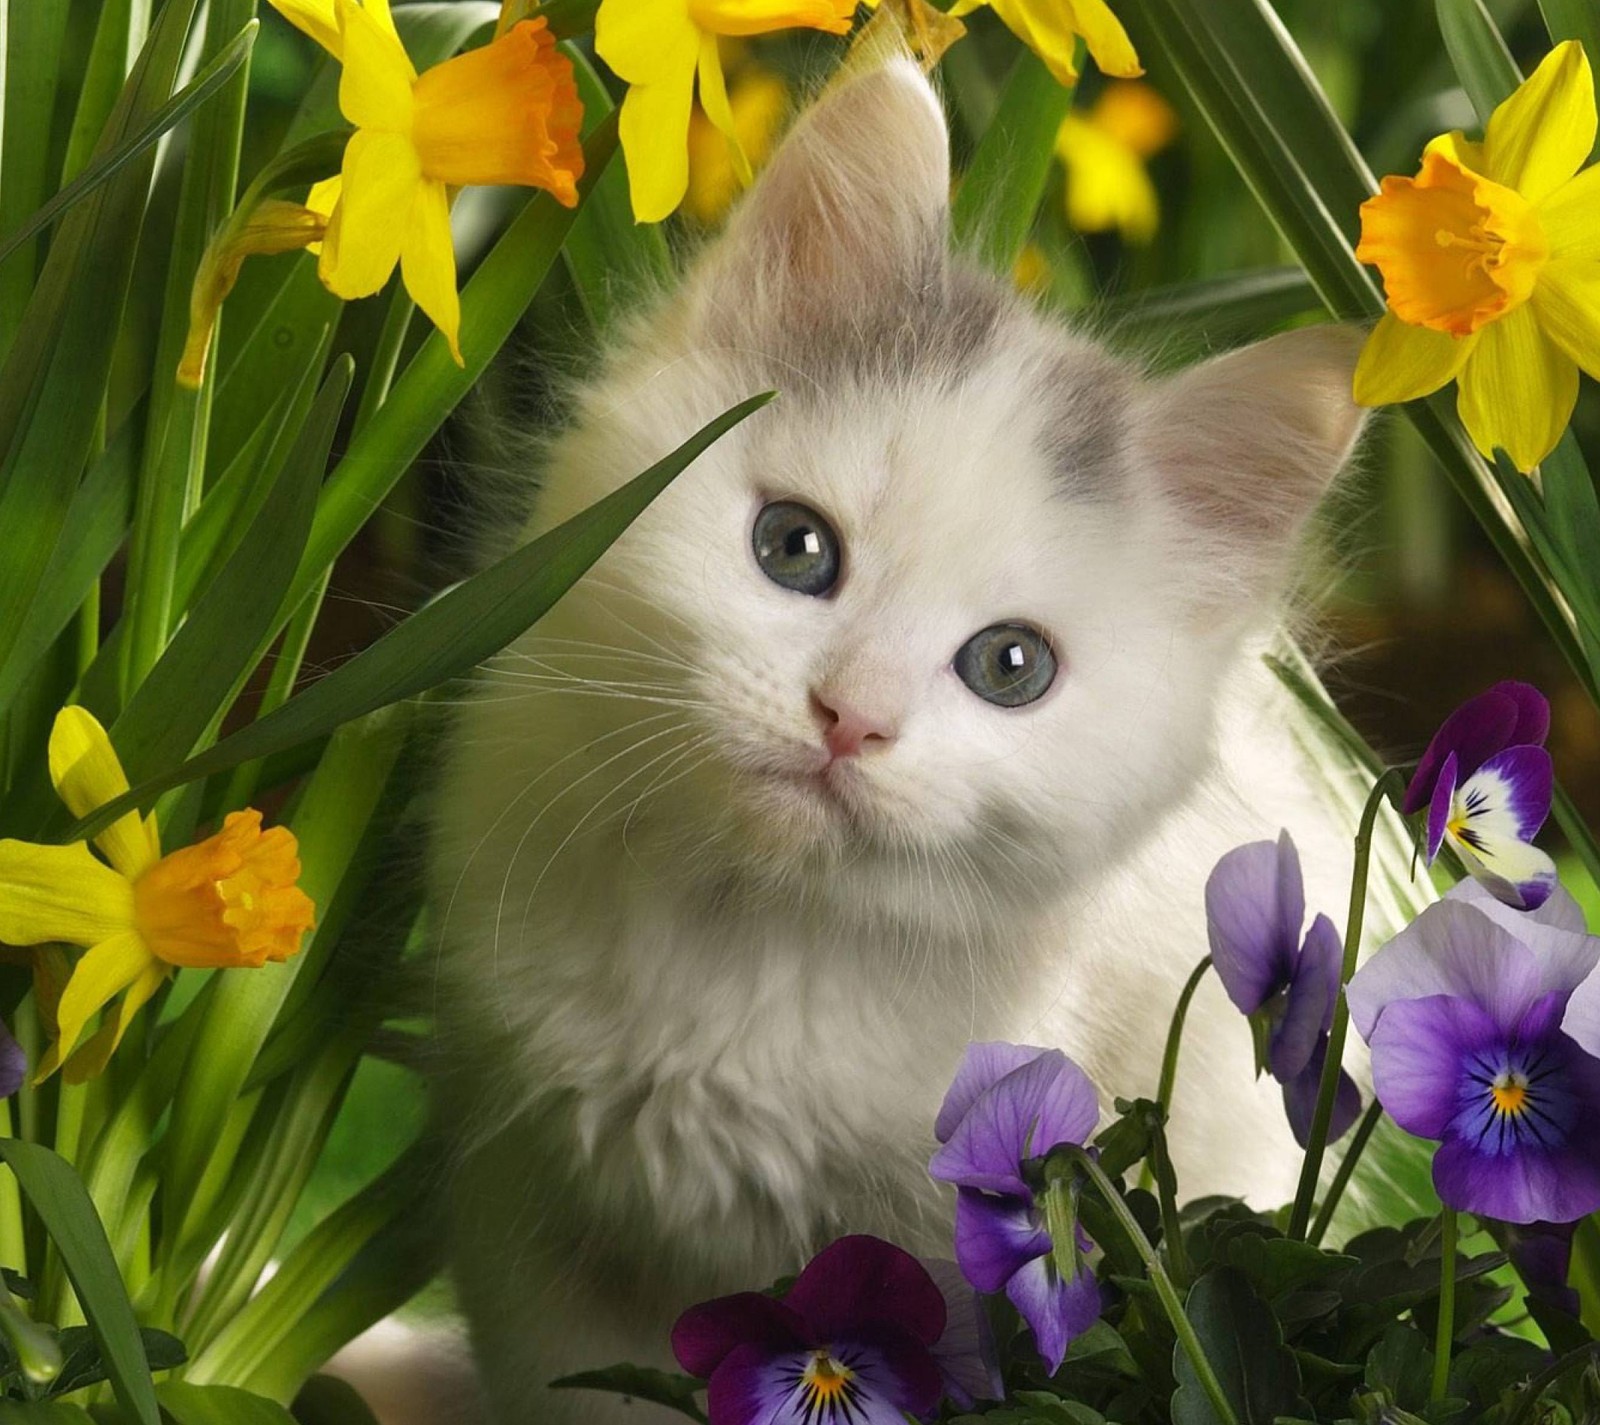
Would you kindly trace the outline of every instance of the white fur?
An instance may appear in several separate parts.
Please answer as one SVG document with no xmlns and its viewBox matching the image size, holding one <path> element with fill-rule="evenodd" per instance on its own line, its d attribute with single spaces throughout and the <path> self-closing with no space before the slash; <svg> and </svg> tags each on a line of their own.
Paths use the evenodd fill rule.
<svg viewBox="0 0 1600 1425">
<path fill-rule="evenodd" d="M 667 1331 L 678 1310 L 714 1292 L 761 1286 L 842 1230 L 876 1231 L 923 1252 L 949 1252 L 950 1201 L 924 1175 L 935 1111 L 966 1042 L 983 1037 L 1064 1046 L 1111 1097 L 1153 1093 L 1166 1024 L 1181 981 L 1206 950 L 1202 884 L 1222 851 L 1289 826 L 1305 855 L 1312 908 L 1339 910 L 1349 871 L 1348 837 L 1301 774 L 1287 703 L 1257 659 L 1298 527 L 1355 438 L 1346 349 L 1333 334 L 1302 334 L 1159 386 L 1146 383 L 1008 300 L 982 350 L 868 366 L 845 385 L 772 368 L 777 329 L 824 352 L 851 323 L 828 303 L 861 301 L 913 268 L 924 210 L 944 214 L 943 121 L 916 71 L 898 63 L 825 99 L 682 292 L 633 333 L 589 388 L 546 470 L 530 536 L 592 503 L 737 400 L 792 373 L 793 385 L 683 474 L 552 613 L 491 667 L 456 725 L 442 781 L 432 876 L 441 928 L 438 1011 L 452 1066 L 440 1093 L 460 1153 L 452 1172 L 459 1280 L 499 1421 L 619 1419 L 615 1402 L 543 1390 L 550 1376 L 624 1359 L 667 1365 Z M 1172 1135 L 1184 1190 L 1284 1200 L 1296 1165 L 1275 1086 L 1253 1082 L 1249 1030 L 1208 981 L 1190 1019 Z M 1062 659 L 1057 683 L 1039 703 L 1013 711 L 984 704 L 954 676 L 951 655 L 979 627 L 1018 617 L 1045 629 Z M 772 498 L 797 498 L 825 513 L 844 541 L 845 573 L 833 597 L 810 599 L 768 582 L 750 552 L 752 518 Z M 817 787 L 816 688 L 895 725 L 895 743 L 857 759 L 830 796 Z M 1099 470 L 1063 471 L 1062 422 L 1095 417 L 1112 406 L 1124 432 Z M 1061 372 L 1083 372 L 1083 391 L 1063 405 L 1040 395 Z"/>
</svg>

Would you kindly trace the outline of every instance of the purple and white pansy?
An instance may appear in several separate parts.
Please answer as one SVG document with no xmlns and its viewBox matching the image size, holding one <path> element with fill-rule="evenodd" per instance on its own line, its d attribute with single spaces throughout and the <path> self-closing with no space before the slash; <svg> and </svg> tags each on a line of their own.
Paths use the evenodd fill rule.
<svg viewBox="0 0 1600 1425">
<path fill-rule="evenodd" d="M 935 1135 L 942 1145 L 929 1164 L 930 1175 L 958 1187 L 955 1236 L 957 1262 L 969 1282 L 983 1293 L 1004 1291 L 1032 1331 L 1037 1347 L 1049 1370 L 1059 1369 L 1069 1343 L 1098 1320 L 1102 1305 L 1099 1285 L 1083 1258 L 1092 1245 L 1073 1220 L 1052 1225 L 1031 1166 L 1062 1144 L 1083 1145 L 1099 1121 L 1096 1091 L 1082 1070 L 1061 1052 L 1005 1043 L 975 1043 L 970 1045 L 936 1119 Z"/>
<path fill-rule="evenodd" d="M 1268 1071 L 1282 1085 L 1286 1113 L 1297 1141 L 1304 1146 L 1308 1140 L 1340 984 L 1342 945 L 1331 919 L 1319 913 L 1301 939 L 1306 907 L 1299 857 L 1287 830 L 1275 841 L 1249 843 L 1224 854 L 1208 879 L 1205 892 L 1207 927 L 1213 965 L 1233 1004 L 1249 1018 L 1257 1041 L 1257 1072 Z M 1342 1069 L 1329 1132 L 1330 1142 L 1342 1136 L 1358 1116 L 1362 1105 L 1355 1083 Z"/>
<path fill-rule="evenodd" d="M 755 1292 L 738 1293 L 693 1306 L 679 1318 L 672 1332 L 672 1349 L 683 1369 L 708 1381 L 708 1415 L 713 1425 L 904 1425 L 906 1415 L 930 1416 L 946 1391 L 946 1374 L 935 1354 L 947 1329 L 947 1303 L 940 1287 L 918 1259 L 879 1238 L 857 1235 L 838 1239 L 813 1258 L 781 1299 Z M 968 1380 L 976 1373 L 958 1365 Z"/>
<path fill-rule="evenodd" d="M 1451 1208 L 1512 1223 L 1569 1222 L 1600 1209 L 1600 1059 L 1591 1054 L 1583 1003 L 1574 1014 L 1575 993 L 1600 963 L 1600 938 L 1588 935 L 1577 903 L 1558 885 L 1536 911 L 1516 913 L 1474 881 L 1463 881 L 1384 946 L 1356 975 L 1347 989 L 1352 1021 L 1370 1046 L 1375 1093 L 1390 1116 L 1406 1131 L 1440 1142 L 1432 1168 L 1440 1199 Z"/>
<path fill-rule="evenodd" d="M 1531 843 L 1551 811 L 1553 781 L 1551 759 L 1544 747 L 1550 724 L 1549 703 L 1539 691 L 1526 683 L 1505 681 L 1463 704 L 1444 722 L 1428 746 L 1404 795 L 1403 809 L 1408 815 L 1427 810 L 1426 853 L 1430 865 L 1447 840 L 1470 873 L 1510 906 L 1531 910 L 1543 903 L 1556 883 L 1556 868 L 1550 858 Z"/>
</svg>

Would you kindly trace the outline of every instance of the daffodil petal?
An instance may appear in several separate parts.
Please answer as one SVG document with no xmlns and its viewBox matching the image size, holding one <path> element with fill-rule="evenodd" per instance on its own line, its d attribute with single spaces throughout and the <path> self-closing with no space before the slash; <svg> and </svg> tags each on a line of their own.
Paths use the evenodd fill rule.
<svg viewBox="0 0 1600 1425">
<path fill-rule="evenodd" d="M 620 78 L 631 85 L 652 84 L 670 79 L 692 81 L 698 50 L 700 33 L 689 16 L 683 0 L 602 0 L 595 21 L 595 51 Z"/>
<path fill-rule="evenodd" d="M 459 345 L 460 305 L 448 201 L 444 183 L 423 181 L 416 191 L 415 206 L 401 245 L 402 278 L 410 296 L 444 336 L 458 365 L 464 365 Z"/>
<path fill-rule="evenodd" d="M 1123 26 L 1103 0 L 1065 0 L 1072 27 L 1083 36 L 1087 47 L 1098 68 L 1107 75 L 1124 78 L 1138 77 L 1144 72 L 1136 52 Z M 1058 0 L 1004 0 L 1009 4 L 1020 4 L 1037 12 L 1041 17 L 1050 14 Z"/>
<path fill-rule="evenodd" d="M 754 36 L 791 28 L 814 28 L 837 34 L 849 32 L 856 6 L 855 0 L 694 0 L 689 13 L 699 28 L 707 32 L 729 36 Z"/>
<path fill-rule="evenodd" d="M 137 931 L 128 930 L 113 936 L 89 949 L 79 961 L 61 998 L 57 1013 L 59 1033 L 54 1056 L 60 1061 L 70 1055 L 89 1019 L 118 994 L 138 980 L 156 962 Z"/>
<path fill-rule="evenodd" d="M 152 964 L 132 982 L 112 1013 L 91 1038 L 71 1052 L 62 1069 L 62 1080 L 69 1084 L 83 1083 L 100 1076 L 120 1043 L 133 1019 L 167 979 L 168 971 L 164 965 Z"/>
<path fill-rule="evenodd" d="M 1600 262 L 1600 164 L 1589 168 L 1551 194 L 1538 206 L 1538 216 L 1553 260 L 1576 259 Z"/>
<path fill-rule="evenodd" d="M 396 266 L 414 208 L 416 192 L 422 182 L 417 155 L 409 140 L 402 135 L 364 130 L 353 135 L 344 154 L 341 198 L 326 235 L 319 264 L 319 277 L 334 294 L 347 300 L 368 296 L 382 288 Z"/>
<path fill-rule="evenodd" d="M 1491 114 L 1484 138 L 1486 176 L 1515 189 L 1532 202 L 1540 201 L 1574 176 L 1592 151 L 1597 131 L 1597 107 L 1590 64 L 1580 43 L 1571 40 L 1556 46 L 1527 80 Z"/>
<path fill-rule="evenodd" d="M 364 0 L 364 7 L 368 14 L 383 28 L 398 40 L 398 32 L 392 17 L 389 0 Z"/>
<path fill-rule="evenodd" d="M 1543 271 L 1533 299 L 1536 314 L 1547 336 L 1569 357 L 1592 376 L 1600 380 L 1600 261 L 1568 260 L 1551 261 Z"/>
<path fill-rule="evenodd" d="M 990 7 L 1008 28 L 1042 60 L 1058 83 L 1069 87 L 1075 85 L 1078 77 L 1077 46 L 1079 31 L 1076 25 L 1077 5 L 1071 0 L 1057 0 L 1052 6 L 1041 5 L 1028 0 L 992 0 Z"/>
<path fill-rule="evenodd" d="M 1391 312 L 1382 318 L 1364 345 L 1355 373 L 1354 398 L 1358 404 L 1371 407 L 1394 404 L 1423 397 L 1441 388 L 1460 373 L 1478 341 L 1478 336 L 1459 337 L 1403 322 Z"/>
<path fill-rule="evenodd" d="M 1578 396 L 1578 365 L 1541 331 L 1533 307 L 1527 303 L 1478 333 L 1478 343 L 1460 377 L 1458 411 L 1477 448 L 1487 456 L 1497 447 L 1505 451 L 1520 471 L 1529 472 L 1552 451 L 1569 423 Z"/>
<path fill-rule="evenodd" d="M 694 72 L 692 68 L 683 75 L 652 85 L 635 85 L 628 90 L 621 107 L 619 134 L 627 164 L 633 210 L 637 222 L 659 222 L 671 214 L 682 200 L 688 184 L 688 129 L 692 103 Z"/>
<path fill-rule="evenodd" d="M 275 10 L 292 24 L 337 58 L 342 55 L 342 40 L 336 15 L 334 0 L 269 0 Z"/>
<path fill-rule="evenodd" d="M 85 842 L 55 846 L 0 839 L 0 942 L 23 946 L 59 941 L 89 947 L 128 930 L 135 924 L 131 882 L 95 858 Z"/>
<path fill-rule="evenodd" d="M 338 0 L 338 13 L 344 49 L 339 101 L 342 114 L 360 129 L 375 129 L 408 135 L 412 119 L 412 88 L 417 75 L 391 24 L 387 28 L 371 10 L 356 5 L 353 0 Z"/>
<path fill-rule="evenodd" d="M 49 765 L 52 781 L 62 800 L 75 817 L 82 818 L 130 790 L 128 781 L 104 727 L 85 708 L 70 705 L 57 715 L 49 742 Z M 121 875 L 134 880 L 160 857 L 160 848 L 152 823 L 142 820 L 137 812 L 129 812 L 95 838 L 95 843 Z"/>
<path fill-rule="evenodd" d="M 729 100 L 720 58 L 719 41 L 715 35 L 707 34 L 702 37 L 698 65 L 699 94 L 701 106 L 707 117 L 726 142 L 738 181 L 747 186 L 752 182 L 753 176 L 749 160 L 743 149 Z"/>
</svg>

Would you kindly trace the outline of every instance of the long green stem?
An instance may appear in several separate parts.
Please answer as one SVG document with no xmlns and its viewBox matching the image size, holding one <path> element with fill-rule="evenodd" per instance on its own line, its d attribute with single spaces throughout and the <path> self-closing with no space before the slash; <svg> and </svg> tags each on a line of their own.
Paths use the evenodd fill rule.
<svg viewBox="0 0 1600 1425">
<path fill-rule="evenodd" d="M 1177 1205 L 1175 1175 L 1163 1125 L 1154 1129 L 1148 1165 L 1153 1163 L 1163 1226 L 1163 1243 L 1172 1275 L 1178 1283 L 1188 1285 L 1191 1271 L 1182 1237 L 1180 1219 Z"/>
<path fill-rule="evenodd" d="M 1145 1264 L 1149 1277 L 1182 1349 L 1189 1360 L 1218 1420 L 1224 1425 L 1240 1425 L 1237 1418 L 1157 1252 L 1128 1208 L 1117 1188 L 1088 1151 L 1080 1147 L 1065 1145 L 1056 1151 L 1070 1156 L 1095 1186 Z"/>
<path fill-rule="evenodd" d="M 1335 1006 L 1312 1124 L 1288 1231 L 1289 1238 L 1303 1241 L 1309 1224 L 1339 1082 L 1350 1014 L 1342 988 L 1354 975 L 1361 942 L 1373 834 L 1376 818 L 1384 802 L 1402 791 L 1405 783 L 1400 771 L 1390 769 L 1377 781 L 1364 806 L 1355 840 L 1354 866 L 1341 969 L 1341 992 Z"/>
<path fill-rule="evenodd" d="M 1189 977 L 1181 991 L 1170 1022 L 1164 1050 L 1157 1093 L 1157 1102 L 1163 1113 L 1170 1110 L 1176 1079 L 1177 1067 L 1186 1017 L 1193 997 L 1201 981 L 1212 964 L 1211 956 L 1201 960 Z M 1149 1188 L 1154 1180 L 1151 1164 L 1147 1160 L 1141 1171 L 1139 1186 Z"/>
<path fill-rule="evenodd" d="M 1457 1222 L 1455 1210 L 1446 1207 L 1441 1210 L 1441 1274 L 1438 1323 L 1435 1344 L 1435 1358 L 1429 1404 L 1436 1407 L 1444 1401 L 1447 1391 L 1454 1330 L 1456 1271 Z"/>
<path fill-rule="evenodd" d="M 1374 1099 L 1365 1112 L 1332 1182 L 1325 1199 L 1319 1208 L 1308 1239 L 1313 1245 L 1320 1245 L 1330 1225 L 1336 1209 L 1370 1138 L 1382 1116 L 1383 1110 L 1380 1102 Z"/>
</svg>

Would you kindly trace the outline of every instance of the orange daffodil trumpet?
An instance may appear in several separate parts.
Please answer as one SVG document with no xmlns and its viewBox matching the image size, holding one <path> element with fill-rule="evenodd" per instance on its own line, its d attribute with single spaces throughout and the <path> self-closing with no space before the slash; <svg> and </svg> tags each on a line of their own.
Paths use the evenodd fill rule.
<svg viewBox="0 0 1600 1425">
<path fill-rule="evenodd" d="M 1428 145 L 1417 177 L 1385 177 L 1380 194 L 1363 204 L 1359 258 L 1380 268 L 1389 307 L 1364 349 L 1355 378 L 1355 400 L 1372 407 L 1419 398 L 1459 379 L 1458 413 L 1475 444 L 1486 455 L 1502 448 L 1521 471 L 1529 472 L 1551 453 L 1569 422 L 1577 399 L 1580 368 L 1600 377 L 1600 167 L 1583 168 L 1597 137 L 1597 111 L 1590 64 L 1580 44 L 1572 40 L 1556 47 L 1530 77 L 1491 116 L 1481 143 L 1452 132 Z"/>
<path fill-rule="evenodd" d="M 257 967 L 294 956 L 314 919 L 314 905 L 297 884 L 300 872 L 296 839 L 285 827 L 262 830 L 259 811 L 230 813 L 218 834 L 163 856 L 156 819 L 129 812 L 93 838 L 100 860 L 84 841 L 50 846 L 0 839 L 0 943 L 44 947 L 59 942 L 86 947 L 55 1004 L 56 1038 L 35 1074 L 38 1082 L 65 1065 L 64 1078 L 77 1083 L 100 1073 L 133 1018 L 176 967 Z M 75 816 L 83 817 L 128 791 L 128 782 L 105 730 L 85 709 L 68 706 L 56 718 L 49 744 L 49 772 L 60 798 Z M 92 1039 L 78 1043 L 90 1019 L 119 996 L 120 1000 Z"/>
<path fill-rule="evenodd" d="M 460 307 L 449 218 L 448 187 L 510 183 L 544 189 L 565 206 L 576 207 L 584 160 L 578 139 L 582 113 L 570 61 L 559 52 L 543 18 L 520 20 L 490 42 L 417 74 L 404 48 L 385 0 L 270 0 L 278 11 L 335 57 L 342 65 L 339 108 L 356 129 L 346 148 L 337 190 L 320 184 L 308 208 L 330 207 L 319 257 L 319 277 L 335 295 L 348 300 L 371 295 L 384 286 L 398 264 L 408 293 L 445 337 L 458 364 Z"/>
<path fill-rule="evenodd" d="M 800 26 L 842 35 L 850 31 L 857 0 L 602 0 L 596 18 L 595 51 L 629 87 L 621 108 L 619 134 L 627 165 L 634 216 L 639 222 L 658 222 L 677 210 L 689 184 L 689 132 L 697 79 L 700 104 L 707 118 L 728 142 L 740 180 L 748 183 L 751 174 L 728 97 L 719 48 L 719 37 L 749 37 Z"/>
</svg>

